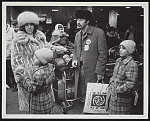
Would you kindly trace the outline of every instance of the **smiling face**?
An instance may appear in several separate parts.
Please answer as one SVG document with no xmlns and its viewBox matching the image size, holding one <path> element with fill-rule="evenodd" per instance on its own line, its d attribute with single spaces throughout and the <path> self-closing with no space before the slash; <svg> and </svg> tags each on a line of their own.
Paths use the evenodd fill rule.
<svg viewBox="0 0 150 121">
<path fill-rule="evenodd" d="M 122 57 L 126 57 L 130 54 L 129 53 L 126 48 L 122 45 L 120 45 L 120 49 L 119 53 L 120 51 L 120 56 Z"/>
<path fill-rule="evenodd" d="M 77 21 L 77 29 L 84 29 L 87 24 L 88 26 L 89 21 L 86 21 L 86 19 L 78 18 Z"/>
<path fill-rule="evenodd" d="M 34 30 L 34 24 L 28 23 L 29 24 L 25 24 L 25 30 L 28 34 L 32 34 Z"/>
</svg>

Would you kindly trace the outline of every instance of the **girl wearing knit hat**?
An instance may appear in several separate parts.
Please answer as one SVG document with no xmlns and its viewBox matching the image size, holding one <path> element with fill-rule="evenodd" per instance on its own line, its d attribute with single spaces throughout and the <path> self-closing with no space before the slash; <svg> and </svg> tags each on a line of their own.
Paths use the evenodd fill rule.
<svg viewBox="0 0 150 121">
<path fill-rule="evenodd" d="M 33 71 L 31 75 L 32 78 L 31 78 L 24 73 L 20 74 L 19 75 L 23 78 L 20 78 L 20 86 L 21 84 L 23 88 L 28 91 L 30 95 L 29 98 L 29 113 L 32 114 L 49 114 L 53 113 L 54 103 L 55 105 L 54 93 L 52 87 L 52 82 L 54 81 L 55 77 L 53 65 L 51 63 L 53 59 L 53 51 L 47 48 L 42 48 L 35 51 L 33 62 L 34 61 Z M 23 68 L 17 68 L 16 72 L 21 72 L 21 69 Z M 21 81 L 24 80 L 26 81 Z"/>
<path fill-rule="evenodd" d="M 106 105 L 106 109 L 109 113 L 110 115 L 112 114 L 116 115 L 123 114 L 121 115 L 131 114 L 132 112 L 134 97 L 133 92 L 136 86 L 137 82 L 138 72 L 138 68 L 137 63 L 133 60 L 132 56 L 131 56 L 135 49 L 136 44 L 135 43 L 134 41 L 130 40 L 125 40 L 120 43 L 120 58 L 117 59 L 116 62 L 114 69 L 114 71 L 112 76 L 110 79 L 108 88 L 107 92 Z"/>
<path fill-rule="evenodd" d="M 14 73 L 15 81 L 18 82 L 19 82 L 17 77 L 15 71 L 18 66 L 20 66 L 24 67 L 24 71 L 27 73 L 25 74 L 31 78 L 31 76 L 33 69 L 34 62 L 33 61 L 33 57 L 34 53 L 36 50 L 47 46 L 46 37 L 41 31 L 37 30 L 37 28 L 39 24 L 39 18 L 34 12 L 28 11 L 24 11 L 18 15 L 17 20 L 19 28 L 19 30 L 16 34 L 16 36 L 14 39 L 12 43 L 11 54 L 11 65 Z M 26 97 L 23 96 L 27 93 L 29 92 L 27 92 L 18 90 L 18 100 L 23 103 L 20 103 L 19 106 L 19 110 L 23 111 L 27 109 L 24 105 L 24 102 L 22 102 Z M 20 83 L 17 83 L 18 89 L 21 89 Z M 24 79 L 23 81 L 25 81 Z"/>
</svg>

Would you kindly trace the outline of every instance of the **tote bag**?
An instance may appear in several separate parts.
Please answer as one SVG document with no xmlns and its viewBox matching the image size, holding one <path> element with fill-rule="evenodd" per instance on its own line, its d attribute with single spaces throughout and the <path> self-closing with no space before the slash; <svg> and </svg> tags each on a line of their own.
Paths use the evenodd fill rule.
<svg viewBox="0 0 150 121">
<path fill-rule="evenodd" d="M 104 113 L 108 114 L 107 113 L 105 109 L 106 97 L 106 93 L 108 85 L 109 84 L 95 83 L 87 83 L 86 97 L 85 102 L 83 113 L 102 113 L 106 114 Z"/>
</svg>

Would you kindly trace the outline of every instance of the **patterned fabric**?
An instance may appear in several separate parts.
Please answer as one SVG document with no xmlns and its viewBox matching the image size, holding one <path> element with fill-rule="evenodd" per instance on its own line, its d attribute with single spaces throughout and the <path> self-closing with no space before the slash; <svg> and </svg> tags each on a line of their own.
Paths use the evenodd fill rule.
<svg viewBox="0 0 150 121">
<path fill-rule="evenodd" d="M 11 51 L 12 41 L 15 37 L 15 32 L 12 27 L 9 26 L 11 25 L 7 24 L 6 33 L 6 59 L 9 60 L 11 59 Z"/>
<path fill-rule="evenodd" d="M 22 81 L 22 86 L 27 90 L 30 92 L 30 99 L 29 97 L 30 102 L 29 109 L 31 114 L 48 114 L 52 113 L 55 101 L 54 94 L 52 88 L 52 83 L 54 80 L 55 76 L 52 64 L 48 64 L 48 65 L 40 67 L 41 68 L 36 68 L 33 72 L 33 74 L 32 81 L 24 76 L 25 78 L 23 82 Z"/>
<path fill-rule="evenodd" d="M 19 81 L 16 75 L 16 69 L 20 66 L 22 66 L 24 69 L 25 74 L 31 79 L 31 76 L 33 68 L 33 57 L 35 50 L 40 49 L 38 48 L 42 48 L 46 46 L 47 46 L 46 38 L 44 34 L 41 31 L 37 30 L 37 31 L 33 37 L 30 36 L 26 33 L 22 31 L 18 31 L 16 35 L 16 36 L 12 42 L 11 55 L 11 63 L 12 69 L 14 73 L 15 81 L 17 82 L 20 82 Z M 19 91 L 17 92 L 21 94 L 18 94 L 18 100 L 22 100 L 20 104 L 19 103 L 19 107 L 24 107 L 20 105 L 22 105 L 27 102 L 22 102 L 24 98 L 21 96 L 19 95 L 23 95 L 28 93 L 24 91 Z M 20 110 L 28 109 L 25 107 Z M 19 86 L 21 85 L 18 83 L 18 87 Z M 20 88 L 17 89 L 21 89 L 21 86 Z"/>
<path fill-rule="evenodd" d="M 47 45 L 46 41 L 46 37 L 45 36 L 42 32 L 38 31 L 36 33 L 34 36 L 35 36 L 32 41 L 30 37 L 30 36 L 25 33 L 26 32 L 20 31 L 19 31 L 16 36 L 17 37 L 13 40 L 12 47 L 12 56 L 11 54 L 12 62 L 11 60 L 12 66 L 14 72 L 16 68 L 21 65 L 25 67 L 26 71 L 30 71 L 32 69 L 33 63 L 33 56 L 36 49 L 37 51 L 37 49 L 45 47 Z"/>
<path fill-rule="evenodd" d="M 117 59 L 116 64 L 114 68 L 113 76 L 110 78 L 110 82 L 109 83 L 107 95 L 106 108 L 109 112 L 111 114 L 130 114 L 131 112 L 134 95 L 133 97 L 133 89 L 135 86 L 137 82 L 138 72 L 138 67 L 134 60 L 133 60 L 131 56 L 128 56 L 127 58 L 122 61 L 121 62 L 121 58 Z"/>
</svg>

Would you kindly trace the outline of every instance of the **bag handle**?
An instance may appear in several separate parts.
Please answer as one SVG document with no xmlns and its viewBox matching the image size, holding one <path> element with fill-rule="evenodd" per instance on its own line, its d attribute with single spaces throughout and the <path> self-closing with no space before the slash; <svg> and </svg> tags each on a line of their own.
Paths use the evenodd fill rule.
<svg viewBox="0 0 150 121">
<path fill-rule="evenodd" d="M 97 80 L 97 84 L 98 83 L 101 81 L 102 84 L 104 84 L 104 76 L 101 80 Z"/>
</svg>

